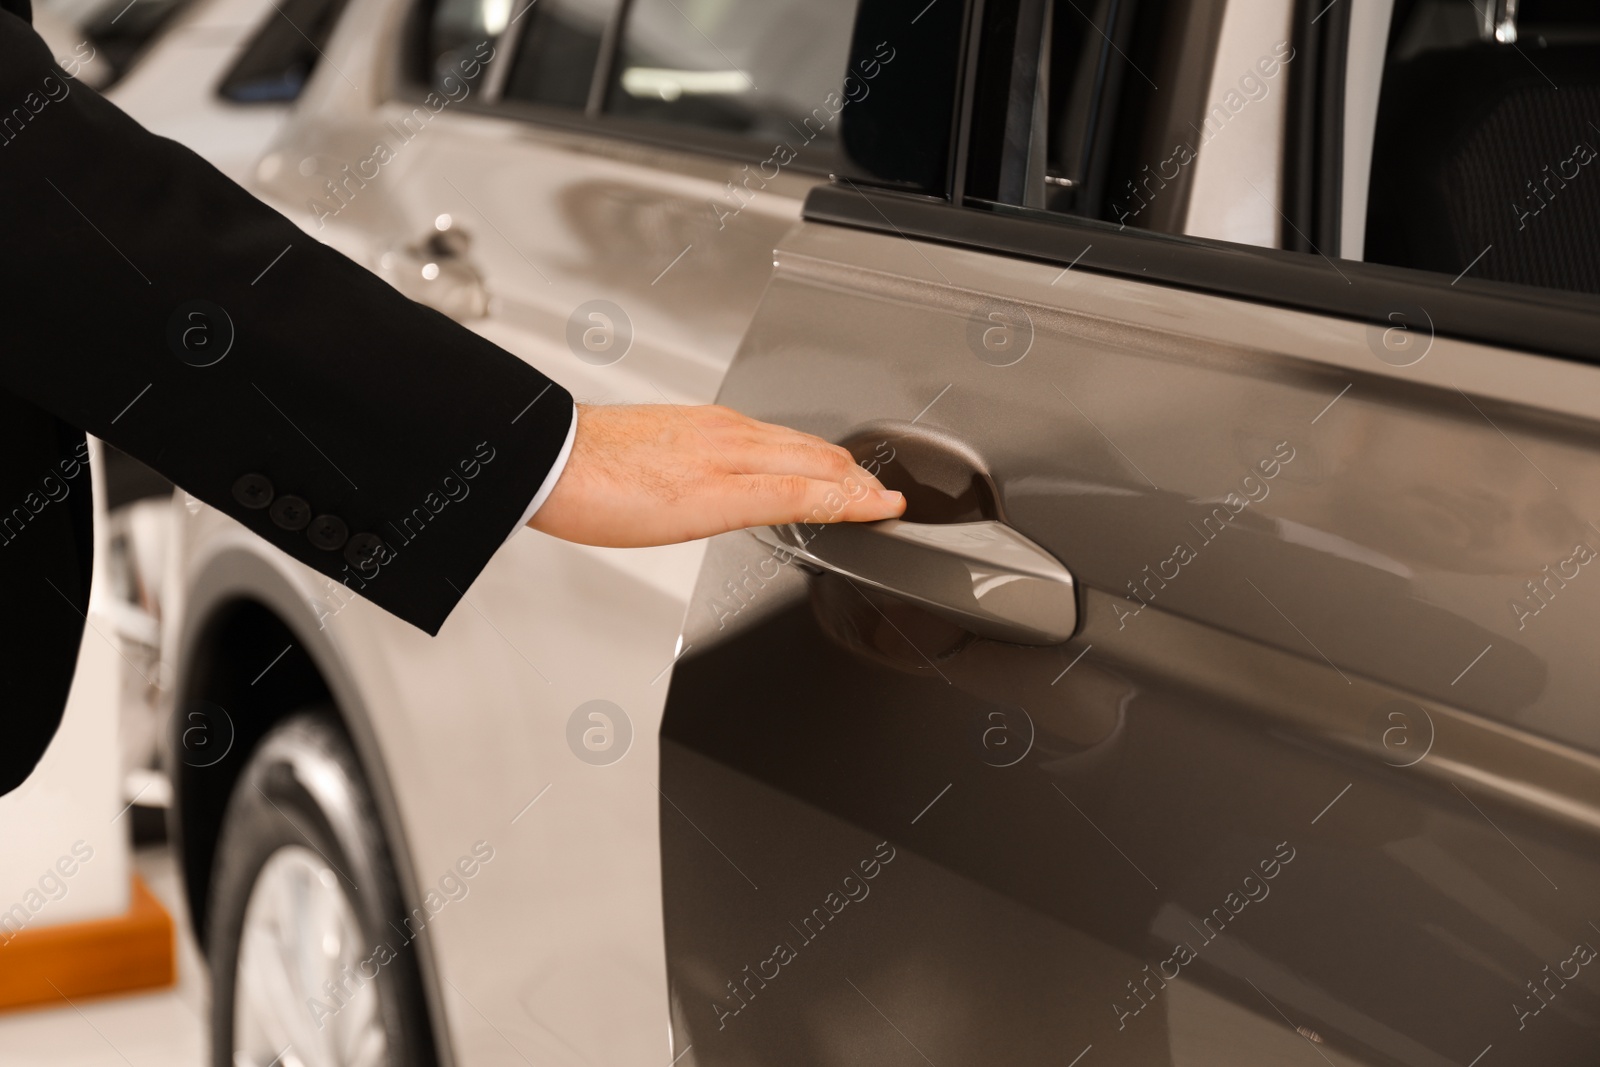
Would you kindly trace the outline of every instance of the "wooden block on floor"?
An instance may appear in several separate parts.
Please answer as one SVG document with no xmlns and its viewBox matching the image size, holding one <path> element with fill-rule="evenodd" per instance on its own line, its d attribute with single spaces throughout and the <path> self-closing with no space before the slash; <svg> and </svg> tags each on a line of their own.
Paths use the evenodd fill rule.
<svg viewBox="0 0 1600 1067">
<path fill-rule="evenodd" d="M 130 909 L 123 915 L 104 919 L 19 930 L 6 941 L 0 931 L 0 1011 L 23 1007 L 64 1006 L 66 1001 L 169 986 L 176 982 L 175 933 L 171 916 L 136 873 L 132 877 Z"/>
</svg>

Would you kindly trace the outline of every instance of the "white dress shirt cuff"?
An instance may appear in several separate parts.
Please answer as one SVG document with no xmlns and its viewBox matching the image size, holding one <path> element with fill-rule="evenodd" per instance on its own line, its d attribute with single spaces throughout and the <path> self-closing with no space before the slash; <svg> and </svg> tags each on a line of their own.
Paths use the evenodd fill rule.
<svg viewBox="0 0 1600 1067">
<path fill-rule="evenodd" d="M 513 536 L 528 523 L 544 503 L 556 485 L 569 459 L 574 442 L 578 418 L 577 408 L 574 401 L 568 432 L 563 446 L 533 499 L 508 537 Z"/>
</svg>

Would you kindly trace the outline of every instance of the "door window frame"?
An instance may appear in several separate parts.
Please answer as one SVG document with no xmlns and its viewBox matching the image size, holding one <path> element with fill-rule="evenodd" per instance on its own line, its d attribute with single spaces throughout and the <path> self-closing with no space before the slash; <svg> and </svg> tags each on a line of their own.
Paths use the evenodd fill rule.
<svg viewBox="0 0 1600 1067">
<path fill-rule="evenodd" d="M 959 127 L 952 156 L 952 199 L 942 199 L 831 183 L 813 188 L 802 209 L 804 220 L 924 240 L 1364 322 L 1386 329 L 1402 321 L 1409 329 L 1600 365 L 1600 296 L 1466 277 L 1452 280 L 1434 272 L 1338 258 L 1336 252 L 1271 248 L 1130 228 L 1091 218 L 971 200 L 964 196 L 984 0 L 968 0 L 965 85 L 958 106 Z M 1292 173 L 1301 190 L 1290 216 L 1318 248 L 1338 247 L 1342 191 L 1345 79 L 1349 23 L 1342 18 L 1325 27 L 1338 3 L 1319 21 L 1314 16 L 1327 0 L 1297 0 L 1296 35 L 1318 62 L 1304 66 L 1292 113 L 1312 122 L 1292 144 L 1285 143 L 1286 178 Z"/>
</svg>

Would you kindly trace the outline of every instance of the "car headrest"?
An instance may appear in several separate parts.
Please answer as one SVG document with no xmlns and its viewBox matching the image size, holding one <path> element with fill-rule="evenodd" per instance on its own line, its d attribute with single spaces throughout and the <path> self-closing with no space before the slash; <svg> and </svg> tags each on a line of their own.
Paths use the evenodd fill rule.
<svg viewBox="0 0 1600 1067">
<path fill-rule="evenodd" d="M 1367 260 L 1457 274 L 1472 264 L 1472 276 L 1546 287 L 1600 293 L 1600 44 L 1540 46 L 1527 42 L 1518 46 L 1484 43 L 1427 52 L 1390 67 L 1383 81 L 1375 140 L 1366 243 Z"/>
</svg>

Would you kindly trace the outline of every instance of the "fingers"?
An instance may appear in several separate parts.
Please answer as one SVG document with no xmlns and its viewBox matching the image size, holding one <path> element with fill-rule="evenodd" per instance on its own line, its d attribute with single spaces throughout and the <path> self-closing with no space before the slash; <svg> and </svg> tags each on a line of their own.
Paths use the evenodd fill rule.
<svg viewBox="0 0 1600 1067">
<path fill-rule="evenodd" d="M 872 490 L 883 488 L 877 478 L 859 466 L 847 450 L 808 435 L 794 434 L 788 439 L 743 442 L 720 449 L 723 459 L 733 467 L 732 473 L 750 476 L 763 475 L 792 475 L 840 484 L 859 483 Z"/>
<path fill-rule="evenodd" d="M 864 478 L 843 483 L 789 474 L 734 475 L 724 481 L 720 511 L 732 527 L 794 523 L 829 523 L 845 521 L 871 521 L 897 517 L 904 512 L 905 502 L 901 494 L 869 486 Z"/>
<path fill-rule="evenodd" d="M 781 425 L 761 422 L 722 408 L 716 411 L 725 433 L 739 436 L 721 449 L 724 460 L 733 464 L 736 499 L 728 504 L 728 518 L 736 525 L 765 525 L 800 522 L 819 523 L 870 521 L 900 516 L 906 507 L 902 494 L 885 490 L 876 476 L 859 466 L 848 450 L 816 436 Z"/>
<path fill-rule="evenodd" d="M 713 437 L 725 435 L 732 439 L 757 443 L 790 444 L 807 444 L 844 453 L 844 449 L 810 433 L 780 424 L 761 421 L 720 405 L 706 405 L 683 410 L 690 412 L 696 425 L 705 430 Z"/>
<path fill-rule="evenodd" d="M 715 413 L 723 439 L 716 447 L 723 461 L 733 467 L 729 478 L 721 481 L 716 492 L 726 491 L 730 498 L 719 505 L 730 527 L 807 522 L 873 521 L 901 516 L 906 506 L 902 494 L 887 491 L 875 476 L 857 464 L 850 451 L 809 434 L 779 425 L 764 423 L 730 412 Z"/>
<path fill-rule="evenodd" d="M 708 414 L 716 427 L 716 435 L 725 438 L 715 445 L 722 459 L 734 468 L 733 473 L 748 475 L 774 474 L 793 475 L 839 483 L 860 482 L 873 491 L 884 488 L 875 475 L 861 467 L 848 450 L 814 435 L 779 424 L 761 422 L 715 404 L 698 410 Z"/>
</svg>

